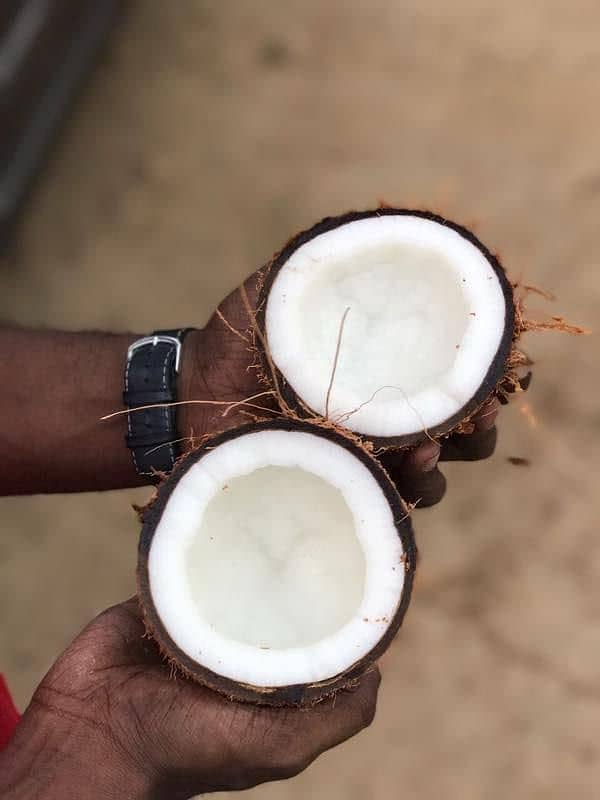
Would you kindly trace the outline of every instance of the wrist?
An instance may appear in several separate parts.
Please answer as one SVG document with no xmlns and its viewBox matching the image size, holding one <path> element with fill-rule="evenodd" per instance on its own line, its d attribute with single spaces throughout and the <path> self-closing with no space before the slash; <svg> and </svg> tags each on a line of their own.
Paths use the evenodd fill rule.
<svg viewBox="0 0 600 800">
<path fill-rule="evenodd" d="M 248 422 L 248 414 L 255 414 L 263 408 L 271 409 L 273 403 L 255 368 L 256 355 L 249 335 L 247 315 L 239 299 L 239 293 L 235 292 L 223 303 L 204 329 L 191 332 L 184 342 L 178 388 L 180 400 L 193 402 L 179 406 L 178 423 L 179 435 L 188 439 L 182 443 L 184 450 L 190 448 L 192 434 L 196 440 L 207 434 L 211 435 Z M 255 402 L 244 405 L 245 398 Z"/>
<path fill-rule="evenodd" d="M 247 421 L 239 412 L 226 413 L 228 404 L 235 403 L 257 390 L 244 384 L 248 381 L 248 365 L 252 360 L 244 348 L 232 351 L 220 331 L 210 326 L 204 329 L 193 331 L 187 336 L 182 348 L 181 365 L 178 388 L 178 399 L 185 403 L 178 407 L 177 425 L 183 452 L 204 436 L 216 434 L 235 424 Z"/>
<path fill-rule="evenodd" d="M 132 800 L 146 800 L 152 796 L 153 788 L 152 775 L 144 773 L 143 765 L 137 765 L 101 723 L 80 713 L 79 704 L 66 697 L 56 697 L 51 708 L 40 700 L 34 700 L 19 723 L 8 746 L 0 755 L 0 796 L 5 800 L 59 800 L 73 800 L 89 796 L 91 791 L 97 796 L 109 800 L 126 797 Z"/>
<path fill-rule="evenodd" d="M 179 436 L 185 440 L 181 442 L 181 450 L 186 452 L 194 438 L 200 438 L 210 432 L 211 419 L 215 408 L 206 402 L 214 399 L 211 394 L 207 372 L 206 355 L 208 351 L 207 334 L 203 328 L 189 332 L 182 345 L 180 371 L 178 379 L 178 399 L 182 404 L 177 409 L 177 427 Z M 198 403 L 192 401 L 203 401 Z"/>
</svg>

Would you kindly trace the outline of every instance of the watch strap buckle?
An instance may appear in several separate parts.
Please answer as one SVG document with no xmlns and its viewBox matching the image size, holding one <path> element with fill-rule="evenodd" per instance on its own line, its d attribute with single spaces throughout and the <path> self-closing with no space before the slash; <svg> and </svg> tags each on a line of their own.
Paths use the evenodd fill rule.
<svg viewBox="0 0 600 800">
<path fill-rule="evenodd" d="M 165 334 L 154 334 L 137 340 L 130 345 L 127 352 L 128 363 L 137 349 L 149 345 L 155 346 L 160 343 L 164 343 L 169 344 L 175 347 L 175 362 L 174 366 L 176 374 L 179 372 L 182 342 L 178 337 Z"/>
</svg>

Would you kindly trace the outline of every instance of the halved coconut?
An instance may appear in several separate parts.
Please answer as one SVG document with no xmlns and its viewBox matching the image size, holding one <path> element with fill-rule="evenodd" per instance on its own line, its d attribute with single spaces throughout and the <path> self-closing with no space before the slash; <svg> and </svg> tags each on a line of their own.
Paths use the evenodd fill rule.
<svg viewBox="0 0 600 800">
<path fill-rule="evenodd" d="M 139 546 L 138 589 L 147 627 L 165 655 L 188 676 L 235 699 L 275 705 L 311 704 L 356 680 L 384 651 L 398 630 L 409 602 L 416 557 L 410 521 L 404 504 L 383 468 L 361 447 L 345 436 L 305 422 L 281 420 L 256 423 L 219 435 L 180 461 L 146 513 Z"/>
<path fill-rule="evenodd" d="M 383 446 L 404 446 L 447 433 L 469 418 L 503 381 L 515 331 L 515 313 L 512 287 L 498 261 L 471 232 L 438 216 L 423 212 L 385 208 L 327 219 L 292 239 L 268 268 L 259 305 L 258 324 L 262 328 L 281 392 L 287 403 L 301 413 L 328 418 Z"/>
</svg>

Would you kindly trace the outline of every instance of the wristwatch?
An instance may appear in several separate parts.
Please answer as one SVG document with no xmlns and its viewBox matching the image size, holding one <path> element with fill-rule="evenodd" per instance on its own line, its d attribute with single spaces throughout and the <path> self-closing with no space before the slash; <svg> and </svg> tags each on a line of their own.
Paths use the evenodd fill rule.
<svg viewBox="0 0 600 800">
<path fill-rule="evenodd" d="M 182 342 L 192 328 L 184 328 L 175 330 L 161 330 L 133 342 L 128 349 L 125 371 L 123 400 L 130 412 L 127 416 L 128 428 L 126 439 L 137 472 L 151 481 L 159 480 L 161 473 L 170 473 L 181 450 L 176 422 L 176 408 L 167 404 L 177 402 L 177 376 L 179 372 Z"/>
</svg>

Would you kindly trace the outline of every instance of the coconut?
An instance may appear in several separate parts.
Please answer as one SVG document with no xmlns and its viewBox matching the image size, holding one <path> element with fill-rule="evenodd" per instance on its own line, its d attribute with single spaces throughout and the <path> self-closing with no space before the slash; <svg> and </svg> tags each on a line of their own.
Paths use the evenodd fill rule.
<svg viewBox="0 0 600 800">
<path fill-rule="evenodd" d="M 513 343 L 518 335 L 513 288 L 497 258 L 466 228 L 427 212 L 388 208 L 328 218 L 294 237 L 271 262 L 264 275 L 256 320 L 267 380 L 275 380 L 283 401 L 299 415 L 330 420 L 383 447 L 403 447 L 446 434 L 464 425 L 491 395 L 515 384 L 511 378 Z"/>
<path fill-rule="evenodd" d="M 170 662 L 187 676 L 234 699 L 270 705 L 308 705 L 355 683 L 390 644 L 402 621 L 410 599 L 416 553 L 408 510 L 382 466 L 352 436 L 305 421 L 279 419 L 252 423 L 211 438 L 179 461 L 145 512 L 139 547 L 138 594 L 148 630 Z"/>
</svg>

